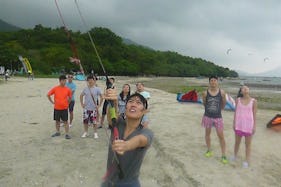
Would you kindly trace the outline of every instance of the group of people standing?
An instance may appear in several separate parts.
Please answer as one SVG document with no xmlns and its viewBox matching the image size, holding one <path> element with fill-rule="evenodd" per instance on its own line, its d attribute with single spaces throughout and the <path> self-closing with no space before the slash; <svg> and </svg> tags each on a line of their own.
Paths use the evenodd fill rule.
<svg viewBox="0 0 281 187">
<path fill-rule="evenodd" d="M 152 142 L 153 137 L 153 133 L 148 127 L 149 120 L 147 115 L 148 109 L 148 101 L 150 97 L 150 93 L 144 90 L 143 83 L 136 83 L 136 92 L 131 95 L 131 89 L 129 84 L 124 84 L 120 93 L 118 95 L 114 83 L 115 79 L 111 79 L 112 88 L 104 90 L 104 94 L 96 84 L 96 78 L 90 74 L 87 78 L 87 85 L 82 91 L 80 95 L 80 103 L 83 110 L 83 116 L 84 132 L 81 136 L 84 138 L 88 136 L 88 127 L 90 123 L 94 126 L 94 138 L 98 138 L 97 132 L 99 117 L 99 109 L 102 105 L 104 107 L 101 118 L 101 127 L 104 126 L 105 115 L 109 113 L 107 105 L 112 101 L 115 103 L 117 120 L 115 127 L 112 127 L 110 136 L 111 142 L 108 149 L 107 171 L 102 186 L 140 186 L 139 179 L 139 171 L 146 152 Z M 211 129 L 215 126 L 221 149 L 221 162 L 225 164 L 229 162 L 226 156 L 226 145 L 223 131 L 224 125 L 221 111 L 225 107 L 226 101 L 226 96 L 225 91 L 219 88 L 218 77 L 212 75 L 209 79 L 209 86 L 207 90 L 203 92 L 202 98 L 205 110 L 202 120 L 202 125 L 205 129 L 205 141 L 207 146 L 206 157 L 211 157 L 213 154 L 211 147 Z M 233 127 L 235 138 L 234 153 L 230 160 L 236 160 L 242 137 L 245 137 L 246 153 L 246 158 L 242 165 L 248 168 L 250 161 L 251 145 L 251 141 L 256 129 L 256 123 L 257 101 L 250 96 L 248 87 L 244 85 L 240 88 L 239 95 L 236 100 L 236 106 L 233 123 Z M 47 96 L 50 102 L 54 104 L 54 119 L 56 122 L 56 131 L 51 137 L 60 136 L 60 121 L 63 121 L 65 129 L 65 138 L 70 140 L 69 128 L 72 124 L 73 118 L 73 108 L 75 103 L 74 94 L 77 86 L 72 82 L 73 76 L 68 74 L 68 82 L 65 75 L 59 76 L 59 85 L 54 87 L 48 92 Z M 110 118 L 108 118 L 109 126 L 112 126 Z M 68 124 L 68 111 L 70 115 L 70 119 Z M 54 100 L 51 98 L 54 94 Z"/>
<path fill-rule="evenodd" d="M 111 78 L 112 87 L 104 90 L 104 94 L 102 91 L 96 84 L 96 77 L 90 74 L 87 78 L 87 85 L 82 91 L 80 95 L 80 103 L 83 110 L 83 118 L 84 132 L 81 137 L 84 138 L 88 136 L 88 130 L 89 124 L 93 124 L 94 130 L 94 138 L 98 138 L 97 132 L 99 117 L 99 108 L 103 105 L 104 107 L 101 118 L 101 128 L 103 126 L 105 115 L 109 116 L 109 111 L 107 106 L 111 101 L 115 103 L 117 122 L 114 126 L 108 117 L 108 121 L 111 131 L 109 148 L 108 149 L 108 154 L 107 171 L 102 186 L 110 187 L 111 186 L 130 186 L 139 187 L 140 183 L 138 178 L 141 165 L 146 152 L 152 143 L 153 133 L 148 127 L 148 118 L 147 116 L 148 100 L 150 96 L 149 92 L 145 91 L 143 83 L 137 83 L 136 85 L 137 91 L 133 94 L 131 94 L 131 89 L 129 84 L 124 84 L 120 93 L 118 95 L 114 83 L 115 79 Z M 65 130 L 65 138 L 70 140 L 69 129 L 73 124 L 73 110 L 75 102 L 74 95 L 77 86 L 72 81 L 74 75 L 68 75 L 68 77 L 62 74 L 59 78 L 59 85 L 55 86 L 48 92 L 47 96 L 49 100 L 54 106 L 54 111 L 53 118 L 55 121 L 56 132 L 51 137 L 56 137 L 61 135 L 60 130 L 60 123 L 63 122 Z M 68 112 L 70 116 L 68 124 Z M 118 133 L 116 135 L 116 129 Z"/>
<path fill-rule="evenodd" d="M 97 78 L 93 75 L 89 75 L 87 78 L 87 85 L 82 91 L 79 97 L 80 104 L 83 109 L 83 118 L 84 132 L 81 137 L 84 138 L 88 136 L 88 130 L 89 124 L 93 124 L 94 130 L 94 138 L 98 138 L 97 128 L 103 128 L 105 119 L 107 117 L 108 124 L 108 128 L 111 128 L 111 122 L 110 115 L 106 115 L 109 113 L 108 108 L 109 101 L 105 99 L 101 88 L 97 86 L 96 82 Z M 47 96 L 49 100 L 54 106 L 54 119 L 56 122 L 56 133 L 51 136 L 53 137 L 60 135 L 59 129 L 62 125 L 59 124 L 62 123 L 65 128 L 72 127 L 73 117 L 73 113 L 75 102 L 75 97 L 76 85 L 73 81 L 73 74 L 66 75 L 68 76 L 62 75 L 59 78 L 59 85 L 55 86 L 48 92 Z M 125 120 L 126 116 L 125 113 L 126 109 L 125 106 L 128 99 L 131 94 L 131 88 L 129 84 L 124 84 L 121 91 L 117 97 L 114 108 L 116 109 L 118 118 L 121 118 Z M 135 93 L 139 93 L 148 101 L 150 98 L 150 93 L 144 90 L 144 83 L 137 83 Z M 148 127 L 149 120 L 146 114 L 142 118 L 142 124 L 144 127 Z M 109 78 L 113 90 L 115 87 L 114 83 L 116 81 L 113 77 Z M 66 128 L 65 130 L 67 139 L 71 139 Z M 99 110 L 102 105 L 102 111 L 101 116 Z M 54 99 L 52 99 L 52 95 L 54 95 Z"/>
<path fill-rule="evenodd" d="M 223 89 L 219 89 L 218 76 L 209 76 L 209 86 L 207 90 L 203 92 L 202 98 L 205 110 L 202 120 L 202 125 L 205 129 L 205 141 L 207 146 L 207 150 L 205 154 L 206 157 L 210 157 L 214 154 L 211 149 L 211 131 L 212 127 L 215 127 L 217 135 L 218 136 L 222 155 L 221 162 L 225 164 L 229 162 L 226 156 L 226 145 L 224 136 L 223 132 L 224 126 L 223 120 L 221 112 L 225 106 L 226 102 L 226 95 Z M 256 129 L 256 123 L 257 101 L 250 96 L 249 89 L 245 84 L 240 89 L 236 101 L 236 106 L 233 123 L 233 128 L 235 136 L 234 154 L 231 158 L 232 161 L 236 161 L 238 152 L 242 137 L 245 137 L 246 154 L 246 158 L 241 165 L 245 168 L 249 167 L 250 160 L 251 146 L 251 141 Z"/>
</svg>

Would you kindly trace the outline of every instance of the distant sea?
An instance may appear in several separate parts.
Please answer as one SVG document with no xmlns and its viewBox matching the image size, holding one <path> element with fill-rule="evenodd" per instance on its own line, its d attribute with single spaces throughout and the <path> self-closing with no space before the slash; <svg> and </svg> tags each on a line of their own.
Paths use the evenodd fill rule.
<svg viewBox="0 0 281 187">
<path fill-rule="evenodd" d="M 242 76 L 238 77 L 240 78 L 241 83 L 248 84 L 252 84 L 269 85 L 281 85 L 281 77 L 263 77 L 257 76 L 259 77 L 249 76 Z"/>
</svg>

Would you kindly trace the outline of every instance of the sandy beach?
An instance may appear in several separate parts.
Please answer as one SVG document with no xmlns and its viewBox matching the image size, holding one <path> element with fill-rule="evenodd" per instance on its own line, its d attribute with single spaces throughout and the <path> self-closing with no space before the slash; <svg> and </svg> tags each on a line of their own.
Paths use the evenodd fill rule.
<svg viewBox="0 0 281 187">
<path fill-rule="evenodd" d="M 70 130 L 71 140 L 66 140 L 63 136 L 52 138 L 50 134 L 54 133 L 53 107 L 46 97 L 48 90 L 58 84 L 58 79 L 44 78 L 36 78 L 32 81 L 25 78 L 13 77 L 6 82 L 2 81 L 0 85 L 0 125 L 1 129 L 0 136 L 1 151 L 0 156 L 0 187 L 56 187 L 99 186 L 106 170 L 107 150 L 108 142 L 105 129 L 98 129 L 99 139 L 93 139 L 93 131 L 89 131 L 91 136 L 84 139 L 80 137 L 83 132 L 82 119 L 82 109 L 79 103 L 79 94 L 86 85 L 84 81 L 77 81 L 76 101 L 73 126 Z M 242 161 L 245 157 L 244 140 L 241 144 L 238 160 L 225 165 L 220 162 L 220 151 L 219 142 L 213 129 L 212 134 L 212 148 L 214 152 L 214 156 L 210 158 L 203 157 L 206 150 L 204 138 L 204 130 L 201 126 L 201 120 L 204 110 L 203 105 L 192 103 L 180 103 L 176 101 L 176 95 L 162 90 L 146 87 L 151 94 L 149 119 L 150 117 L 150 126 L 155 136 L 153 144 L 147 153 L 141 169 L 140 179 L 143 187 L 226 186 L 281 186 L 280 172 L 281 168 L 281 151 L 280 147 L 281 133 L 266 128 L 267 122 L 275 116 L 279 111 L 259 109 L 257 115 L 257 129 L 252 142 L 252 156 L 251 166 L 246 169 L 241 167 Z M 232 127 L 233 111 L 222 111 L 225 125 L 225 138 L 228 158 L 233 154 L 234 138 Z M 116 85 L 119 91 L 124 83 L 131 83 L 131 89 L 135 91 L 135 81 L 149 81 L 154 78 L 117 78 Z M 104 81 L 98 80 L 98 85 L 102 88 L 106 85 Z M 208 83 L 203 78 L 202 82 Z"/>
</svg>

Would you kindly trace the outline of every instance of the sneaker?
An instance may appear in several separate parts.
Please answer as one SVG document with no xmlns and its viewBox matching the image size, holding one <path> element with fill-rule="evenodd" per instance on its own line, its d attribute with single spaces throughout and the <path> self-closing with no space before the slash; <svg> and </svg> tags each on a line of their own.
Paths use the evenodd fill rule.
<svg viewBox="0 0 281 187">
<path fill-rule="evenodd" d="M 227 158 L 225 157 L 227 156 L 222 156 L 221 161 L 223 164 L 227 164 L 228 162 Z"/>
<path fill-rule="evenodd" d="M 86 138 L 88 135 L 87 131 L 86 133 L 85 131 L 81 137 L 84 138 Z"/>
<path fill-rule="evenodd" d="M 70 135 L 66 134 L 65 137 L 65 139 L 71 139 Z"/>
<path fill-rule="evenodd" d="M 61 135 L 60 132 L 57 132 L 52 135 L 50 136 L 53 137 L 60 136 Z"/>
<path fill-rule="evenodd" d="M 249 166 L 248 162 L 244 161 L 242 164 L 243 169 L 244 168 L 248 168 Z"/>
<path fill-rule="evenodd" d="M 97 139 L 98 138 L 98 134 L 96 133 L 94 133 L 94 138 Z"/>
<path fill-rule="evenodd" d="M 208 150 L 205 154 L 205 157 L 209 158 L 210 157 L 213 155 L 213 152 Z"/>
</svg>

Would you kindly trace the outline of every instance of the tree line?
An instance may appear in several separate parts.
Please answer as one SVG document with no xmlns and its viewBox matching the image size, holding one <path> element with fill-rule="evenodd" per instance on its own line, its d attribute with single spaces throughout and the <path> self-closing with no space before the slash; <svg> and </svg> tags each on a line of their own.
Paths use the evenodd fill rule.
<svg viewBox="0 0 281 187">
<path fill-rule="evenodd" d="M 238 73 L 228 68 L 222 67 L 200 58 L 194 58 L 171 51 L 160 51 L 151 49 L 140 45 L 132 44 L 126 44 L 122 38 L 114 33 L 108 28 L 96 27 L 89 31 L 93 38 L 105 69 L 109 75 L 130 76 L 161 76 L 184 77 L 193 77 L 215 75 L 222 77 L 237 77 Z M 80 68 L 75 64 L 69 62 L 69 57 L 74 55 L 69 40 L 63 27 L 57 28 L 52 28 L 44 27 L 40 24 L 31 29 L 23 29 L 11 32 L 0 32 L 0 65 L 13 70 L 19 70 L 21 64 L 18 59 L 18 54 L 28 58 L 34 71 L 38 74 L 48 74 L 64 72 L 76 71 Z M 69 32 L 77 50 L 82 64 L 87 73 L 93 71 L 102 76 L 103 72 L 93 48 L 91 44 L 87 33 L 83 33 L 79 31 L 74 32 L 70 30 Z"/>
</svg>

